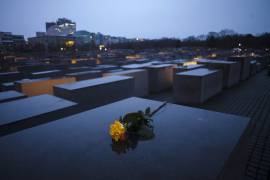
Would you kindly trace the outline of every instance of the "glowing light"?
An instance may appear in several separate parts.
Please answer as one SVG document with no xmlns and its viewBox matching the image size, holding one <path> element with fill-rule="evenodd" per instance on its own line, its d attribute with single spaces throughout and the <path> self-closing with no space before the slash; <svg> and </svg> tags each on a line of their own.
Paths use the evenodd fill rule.
<svg viewBox="0 0 270 180">
<path fill-rule="evenodd" d="M 99 49 L 101 52 L 104 48 L 105 50 L 105 45 L 99 45 Z"/>
<path fill-rule="evenodd" d="M 134 60 L 142 58 L 141 57 L 141 56 L 137 54 L 133 55 L 130 55 L 126 56 L 126 59 L 130 60 Z"/>
<path fill-rule="evenodd" d="M 75 41 L 69 40 L 70 41 L 66 41 L 65 44 L 67 47 L 71 47 L 75 45 Z"/>
<path fill-rule="evenodd" d="M 183 65 L 183 66 L 196 65 L 197 65 L 197 61 L 187 61 L 189 62 L 185 62 Z"/>
<path fill-rule="evenodd" d="M 202 56 L 197 56 L 193 58 L 196 60 L 201 59 L 202 59 Z"/>
<path fill-rule="evenodd" d="M 71 64 L 77 64 L 77 59 L 73 58 L 75 59 L 71 59 Z"/>
<path fill-rule="evenodd" d="M 210 55 L 210 57 L 215 58 L 217 57 L 217 54 L 213 53 Z"/>
</svg>

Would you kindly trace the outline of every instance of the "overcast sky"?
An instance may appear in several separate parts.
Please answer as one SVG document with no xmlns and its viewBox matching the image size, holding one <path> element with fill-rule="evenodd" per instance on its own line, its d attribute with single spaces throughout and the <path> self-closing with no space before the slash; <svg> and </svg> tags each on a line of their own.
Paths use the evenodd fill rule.
<svg viewBox="0 0 270 180">
<path fill-rule="evenodd" d="M 192 35 L 196 35 L 205 34 L 210 31 L 219 31 L 225 28 L 232 29 L 240 33 L 251 33 L 255 34 L 263 32 L 270 32 L 270 0 L 0 0 L 0 31 L 10 31 L 16 34 L 22 34 L 28 37 L 34 36 L 36 31 L 45 31 L 45 21 L 54 21 L 59 17 L 65 17 L 77 22 L 77 30 L 87 30 L 91 32 L 99 32 L 106 34 L 117 36 L 134 37 L 151 38 L 170 37 L 183 38 Z"/>
</svg>

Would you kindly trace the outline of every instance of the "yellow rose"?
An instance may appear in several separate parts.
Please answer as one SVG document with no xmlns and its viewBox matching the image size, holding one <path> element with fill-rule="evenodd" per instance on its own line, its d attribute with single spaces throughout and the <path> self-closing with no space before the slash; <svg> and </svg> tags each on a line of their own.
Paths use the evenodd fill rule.
<svg viewBox="0 0 270 180">
<path fill-rule="evenodd" d="M 125 130 L 126 132 L 125 128 L 122 123 L 118 120 L 117 120 L 112 124 L 110 126 L 110 134 L 113 140 L 117 142 L 120 140 L 124 140 L 125 138 Z"/>
</svg>

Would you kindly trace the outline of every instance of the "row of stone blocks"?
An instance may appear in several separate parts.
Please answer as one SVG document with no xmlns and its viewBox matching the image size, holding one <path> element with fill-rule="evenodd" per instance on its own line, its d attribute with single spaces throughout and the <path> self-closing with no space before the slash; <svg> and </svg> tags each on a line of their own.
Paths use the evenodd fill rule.
<svg viewBox="0 0 270 180">
<path fill-rule="evenodd" d="M 244 80 L 252 76 L 261 71 L 261 64 L 254 60 L 247 59 L 243 57 L 230 57 L 231 61 L 215 60 L 201 59 L 197 61 L 198 65 L 193 65 L 186 67 L 178 67 L 174 69 L 174 98 L 175 102 L 183 104 L 199 104 L 204 102 L 213 96 L 217 94 L 222 91 L 222 88 L 229 88 L 239 83 L 240 80 Z M 204 68 L 201 67 L 208 67 Z"/>
<path fill-rule="evenodd" d="M 143 97 L 147 96 L 151 92 L 159 92 L 166 89 L 171 88 L 173 83 L 173 65 L 151 65 L 145 69 L 133 69 L 110 73 L 106 73 L 102 75 L 105 77 L 87 80 L 79 81 L 72 83 L 54 86 L 54 94 L 59 97 L 73 101 L 77 103 L 89 106 L 94 107 L 102 105 L 122 99 L 128 97 L 135 96 L 139 97 Z"/>
<path fill-rule="evenodd" d="M 185 103 L 201 103 L 205 101 L 216 94 L 221 91 L 222 87 L 230 87 L 238 83 L 240 78 L 240 64 L 236 62 L 220 61 L 200 60 L 198 65 L 193 65 L 185 67 L 175 67 L 169 64 L 157 65 L 150 65 L 142 69 L 134 69 L 111 73 L 107 73 L 103 74 L 104 78 L 100 78 L 78 82 L 72 84 L 68 84 L 55 86 L 54 91 L 57 96 L 71 100 L 81 104 L 89 104 L 92 106 L 96 106 L 108 103 L 126 97 L 134 95 L 135 96 L 142 97 L 147 96 L 149 92 L 153 93 L 168 89 L 172 87 L 174 80 L 174 93 L 176 102 Z M 123 76 L 127 78 L 133 79 L 133 87 L 131 83 L 123 83 Z M 193 71 L 180 73 L 176 74 L 176 72 L 180 72 L 194 69 Z M 206 66 L 211 69 L 197 69 Z M 107 97 L 104 95 L 104 91 L 111 95 Z M 113 90 L 119 88 L 119 90 Z"/>
<path fill-rule="evenodd" d="M 223 80 L 222 78 L 224 88 L 229 88 L 239 83 L 240 79 L 241 68 L 241 64 L 239 62 L 227 61 L 219 60 L 215 60 L 201 59 L 197 61 L 199 62 L 197 63 L 205 65 L 207 68 L 212 69 L 218 69 L 222 71 L 223 75 Z"/>
<path fill-rule="evenodd" d="M 108 77 L 100 78 L 102 73 L 101 71 L 87 71 L 74 73 L 70 74 L 66 74 L 66 77 L 56 78 L 52 78 L 26 79 L 13 83 L 14 89 L 15 89 L 29 96 L 34 96 L 44 94 L 54 94 L 60 97 L 65 97 L 68 99 L 78 99 L 74 102 L 79 102 L 84 104 L 88 104 L 84 102 L 85 98 L 80 97 L 87 97 L 88 92 L 82 90 L 87 88 L 92 90 L 96 88 L 97 84 L 100 89 L 104 88 L 103 94 L 112 94 L 106 98 L 99 98 L 99 100 L 102 104 L 106 102 L 105 99 L 109 99 L 115 97 L 116 101 L 123 93 L 123 97 L 127 97 L 132 95 L 140 97 L 145 97 L 151 92 L 158 92 L 166 89 L 172 86 L 172 65 L 152 65 L 145 69 L 134 69 L 111 73 L 106 73 L 102 75 L 106 76 L 110 76 L 117 75 L 121 77 L 112 79 Z M 133 78 L 134 84 L 133 86 L 122 86 L 122 81 L 122 76 L 127 77 Z M 77 86 L 72 90 L 66 91 L 64 92 L 69 92 L 67 97 L 66 93 L 59 93 L 60 89 L 69 89 L 64 87 L 69 87 L 72 86 Z M 93 94 L 102 94 L 101 90 L 91 93 Z M 114 90 L 114 86 L 119 88 L 124 92 L 120 92 L 120 90 Z M 126 96 L 124 91 L 128 92 L 129 96 Z M 101 103 L 95 103 L 94 104 L 95 100 L 90 100 L 93 101 L 92 105 Z M 47 74 L 52 72 L 46 72 Z M 78 94 L 78 98 L 74 98 L 77 96 Z M 53 90 L 53 85 L 55 87 Z M 59 85 L 63 84 L 63 86 Z M 93 96 L 97 97 L 96 95 Z"/>
<path fill-rule="evenodd" d="M 132 70 L 128 70 L 112 73 L 106 73 L 102 75 L 105 76 L 110 76 L 114 75 L 129 76 L 133 77 L 135 79 L 134 94 L 136 96 L 140 97 L 144 97 L 148 95 L 150 93 L 156 93 L 171 88 L 173 83 L 173 65 L 169 64 L 165 64 L 161 65 L 150 65 L 146 67 L 143 68 L 145 69 L 129 68 Z"/>
</svg>

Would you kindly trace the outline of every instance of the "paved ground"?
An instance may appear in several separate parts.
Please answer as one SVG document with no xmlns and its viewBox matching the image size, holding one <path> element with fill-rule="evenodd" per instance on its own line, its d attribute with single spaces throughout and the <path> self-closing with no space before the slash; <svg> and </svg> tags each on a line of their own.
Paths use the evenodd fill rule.
<svg viewBox="0 0 270 180">
<path fill-rule="evenodd" d="M 221 112 L 244 116 L 247 116 L 251 118 L 251 126 L 250 130 L 248 134 L 248 148 L 244 150 L 243 154 L 247 154 L 246 158 L 241 160 L 242 168 L 244 170 L 238 170 L 242 178 L 240 179 L 270 179 L 270 76 L 267 76 L 266 70 L 247 80 L 242 82 L 234 87 L 229 89 L 223 90 L 222 93 L 214 97 L 205 103 L 196 107 L 204 109 Z M 147 98 L 163 101 L 173 102 L 172 91 L 168 91 L 162 93 L 151 95 Z"/>
</svg>

